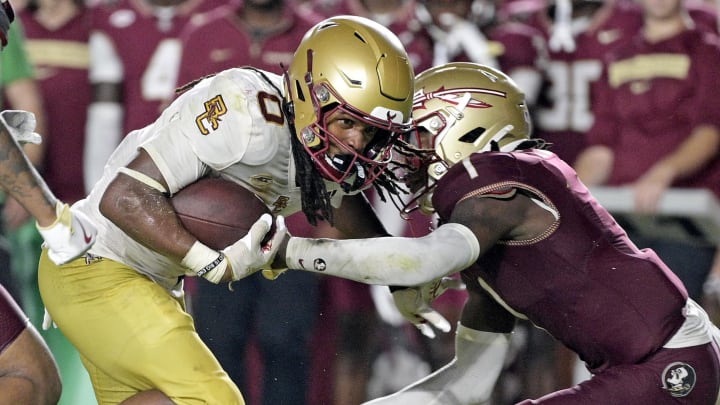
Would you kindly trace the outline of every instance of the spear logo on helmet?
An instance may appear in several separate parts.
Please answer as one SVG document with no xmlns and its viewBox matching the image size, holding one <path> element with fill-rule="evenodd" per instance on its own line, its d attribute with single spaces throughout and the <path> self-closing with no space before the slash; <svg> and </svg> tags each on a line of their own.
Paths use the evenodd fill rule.
<svg viewBox="0 0 720 405">
<path fill-rule="evenodd" d="M 420 89 L 415 92 L 413 100 L 413 109 L 424 108 L 426 102 L 436 98 L 451 104 L 456 105 L 460 104 L 461 100 L 466 93 L 485 94 L 506 98 L 506 94 L 507 93 L 495 90 L 480 88 L 455 88 L 447 90 L 442 86 L 439 90 L 426 93 L 424 89 Z M 481 100 L 471 99 L 467 105 L 469 108 L 489 108 L 493 106 Z"/>
</svg>

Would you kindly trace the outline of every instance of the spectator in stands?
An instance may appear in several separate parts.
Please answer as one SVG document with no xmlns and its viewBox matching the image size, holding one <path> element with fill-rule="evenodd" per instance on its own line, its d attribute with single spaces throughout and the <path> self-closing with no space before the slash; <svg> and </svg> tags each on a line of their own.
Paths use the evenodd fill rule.
<svg viewBox="0 0 720 405">
<path fill-rule="evenodd" d="M 642 0 L 644 24 L 636 39 L 617 49 L 608 56 L 597 101 L 594 105 L 595 123 L 588 133 L 589 147 L 582 152 L 575 165 L 579 176 L 587 185 L 629 185 L 633 187 L 635 208 L 638 213 L 655 214 L 664 191 L 671 187 L 707 188 L 720 197 L 720 101 L 716 94 L 720 84 L 720 76 L 715 68 L 720 62 L 720 46 L 717 35 L 696 28 L 681 0 Z M 691 298 L 698 300 L 713 260 L 714 247 L 706 241 L 675 239 L 671 232 L 645 240 L 644 235 L 632 235 L 632 230 L 627 230 L 640 247 L 652 247 L 683 281 Z"/>
<path fill-rule="evenodd" d="M 541 76 L 537 63 L 545 52 L 542 34 L 538 29 L 516 21 L 501 20 L 498 18 L 497 5 L 490 0 L 460 0 L 451 2 L 443 0 L 420 0 L 417 5 L 418 19 L 433 39 L 433 66 L 455 61 L 479 63 L 501 69 L 510 76 L 526 94 L 529 104 L 533 105 L 537 99 L 540 90 Z"/>
</svg>

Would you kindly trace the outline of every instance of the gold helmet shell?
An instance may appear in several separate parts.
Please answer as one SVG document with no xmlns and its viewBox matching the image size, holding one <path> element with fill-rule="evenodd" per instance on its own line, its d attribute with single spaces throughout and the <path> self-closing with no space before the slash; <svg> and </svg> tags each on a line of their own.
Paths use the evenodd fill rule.
<svg viewBox="0 0 720 405">
<path fill-rule="evenodd" d="M 431 147 L 435 148 L 435 153 L 448 168 L 474 153 L 496 150 L 506 150 L 509 145 L 514 145 L 529 138 L 531 133 L 531 121 L 524 94 L 510 77 L 498 70 L 484 65 L 464 62 L 453 62 L 429 69 L 416 76 L 413 115 L 417 128 L 431 136 Z"/>
<path fill-rule="evenodd" d="M 336 16 L 322 21 L 309 30 L 302 39 L 286 74 L 286 93 L 291 106 L 297 136 L 325 177 L 338 182 L 342 181 L 350 175 L 344 168 L 335 167 L 325 154 L 333 135 L 326 130 L 326 117 L 333 111 L 339 109 L 370 125 L 378 128 L 386 139 L 379 142 L 371 142 L 373 149 L 360 154 L 348 150 L 348 154 L 357 155 L 349 166 L 362 164 L 371 176 L 379 173 L 390 158 L 390 146 L 397 136 L 410 128 L 414 72 L 405 49 L 398 38 L 386 28 L 371 20 L 355 16 Z M 369 178 L 365 183 L 371 182 L 374 178 Z"/>
<path fill-rule="evenodd" d="M 434 185 L 452 166 L 475 153 L 494 151 L 510 151 L 531 136 L 531 121 L 524 94 L 510 77 L 498 70 L 484 65 L 465 62 L 453 62 L 428 69 L 416 77 L 413 110 L 413 115 L 423 149 L 434 148 L 434 161 L 427 168 L 428 184 L 415 195 L 423 211 L 432 211 L 429 204 L 430 192 Z"/>
</svg>

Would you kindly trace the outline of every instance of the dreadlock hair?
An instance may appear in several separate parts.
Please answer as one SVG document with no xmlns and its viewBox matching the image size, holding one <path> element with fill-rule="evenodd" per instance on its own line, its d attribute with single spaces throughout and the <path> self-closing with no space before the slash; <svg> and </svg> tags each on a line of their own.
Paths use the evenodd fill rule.
<svg viewBox="0 0 720 405">
<path fill-rule="evenodd" d="M 404 202 L 402 201 L 401 194 L 409 195 L 410 191 L 406 185 L 406 180 L 409 173 L 425 172 L 428 166 L 434 157 L 434 150 L 422 149 L 416 147 L 402 139 L 398 139 L 393 145 L 393 156 L 399 155 L 399 159 L 394 158 L 383 171 L 381 175 L 376 179 L 373 185 L 381 201 L 387 202 L 384 191 L 388 192 L 388 197 L 397 209 L 402 213 Z"/>
<path fill-rule="evenodd" d="M 330 193 L 328 193 L 325 183 L 310 155 L 306 153 L 303 146 L 300 142 L 298 137 L 294 135 L 295 129 L 294 123 L 289 125 L 293 134 L 291 137 L 291 147 L 296 167 L 296 171 L 295 180 L 301 191 L 301 200 L 302 210 L 310 224 L 317 225 L 317 220 L 325 220 L 332 225 L 333 221 Z"/>
</svg>

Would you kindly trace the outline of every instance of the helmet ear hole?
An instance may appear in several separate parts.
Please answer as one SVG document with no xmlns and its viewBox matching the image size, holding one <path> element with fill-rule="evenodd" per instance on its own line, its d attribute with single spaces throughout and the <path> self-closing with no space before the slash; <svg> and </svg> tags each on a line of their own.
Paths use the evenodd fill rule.
<svg viewBox="0 0 720 405">
<path fill-rule="evenodd" d="M 295 82 L 296 92 L 298 100 L 303 101 L 303 103 L 306 99 L 301 85 L 299 81 L 296 80 Z"/>
<path fill-rule="evenodd" d="M 482 127 L 478 127 L 474 129 L 465 134 L 458 138 L 459 143 L 460 142 L 472 144 L 473 143 L 477 140 L 485 133 L 486 129 Z"/>
</svg>

